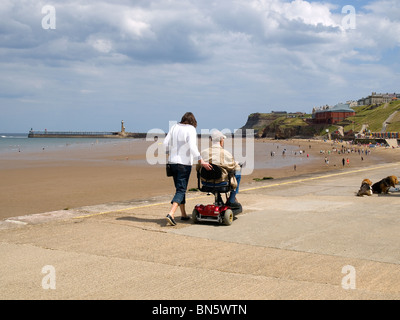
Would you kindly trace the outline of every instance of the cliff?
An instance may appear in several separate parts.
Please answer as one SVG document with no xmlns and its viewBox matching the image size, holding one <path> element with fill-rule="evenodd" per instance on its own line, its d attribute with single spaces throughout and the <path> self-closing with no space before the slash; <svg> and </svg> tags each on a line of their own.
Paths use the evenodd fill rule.
<svg viewBox="0 0 400 320">
<path fill-rule="evenodd" d="M 241 129 L 254 129 L 255 135 L 259 137 L 264 137 L 282 139 L 286 139 L 295 137 L 303 138 L 322 137 L 327 135 L 326 130 L 331 134 L 340 138 L 349 138 L 354 137 L 354 134 L 363 133 L 366 129 L 373 133 L 385 132 L 394 133 L 400 132 L 400 101 L 391 101 L 393 102 L 372 106 L 358 106 L 352 108 L 357 114 L 333 125 L 327 124 L 318 124 L 312 123 L 310 114 L 277 112 L 273 113 L 254 113 L 249 116 L 246 123 Z"/>
<path fill-rule="evenodd" d="M 290 115 L 279 113 L 254 113 L 249 116 L 246 123 L 241 129 L 254 129 L 255 135 L 259 137 L 263 137 L 279 139 L 285 139 L 295 137 L 310 138 L 316 135 L 320 132 L 320 129 L 310 123 L 308 120 L 311 116 L 303 115 Z"/>
<path fill-rule="evenodd" d="M 241 129 L 245 130 L 246 129 L 254 129 L 256 135 L 260 135 L 265 128 L 269 126 L 276 120 L 280 117 L 276 114 L 262 113 L 255 113 L 249 115 L 246 123 Z"/>
</svg>

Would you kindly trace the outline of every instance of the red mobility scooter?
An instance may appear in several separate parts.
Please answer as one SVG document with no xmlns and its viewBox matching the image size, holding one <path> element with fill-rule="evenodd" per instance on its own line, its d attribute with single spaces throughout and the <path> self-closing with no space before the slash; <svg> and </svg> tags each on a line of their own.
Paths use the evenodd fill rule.
<svg viewBox="0 0 400 320">
<path fill-rule="evenodd" d="M 231 184 L 231 177 L 234 176 L 234 172 L 228 173 L 228 181 L 219 183 L 215 183 L 222 175 L 222 171 L 219 166 L 212 164 L 213 170 L 207 170 L 202 168 L 197 172 L 198 184 L 198 188 L 201 192 L 205 192 L 209 194 L 213 194 L 215 199 L 214 203 L 206 205 L 200 204 L 196 205 L 192 213 L 192 218 L 195 223 L 200 222 L 213 222 L 221 224 L 230 225 L 233 223 L 234 216 L 242 212 L 242 206 L 238 203 L 231 207 L 227 204 L 230 192 L 234 190 Z M 224 202 L 220 194 L 225 193 L 226 201 Z M 201 181 L 202 177 L 205 181 Z"/>
</svg>

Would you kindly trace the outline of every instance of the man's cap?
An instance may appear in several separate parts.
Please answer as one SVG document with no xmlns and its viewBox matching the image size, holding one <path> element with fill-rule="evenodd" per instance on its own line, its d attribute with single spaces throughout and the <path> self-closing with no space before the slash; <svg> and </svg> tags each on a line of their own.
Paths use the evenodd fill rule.
<svg viewBox="0 0 400 320">
<path fill-rule="evenodd" d="M 220 131 L 218 130 L 213 130 L 211 134 L 211 137 L 212 141 L 219 141 L 223 138 L 224 139 L 228 138 Z"/>
</svg>

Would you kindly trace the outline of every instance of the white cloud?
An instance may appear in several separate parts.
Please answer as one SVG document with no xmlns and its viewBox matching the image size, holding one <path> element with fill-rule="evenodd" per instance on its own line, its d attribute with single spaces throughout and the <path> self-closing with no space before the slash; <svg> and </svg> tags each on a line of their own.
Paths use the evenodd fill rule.
<svg viewBox="0 0 400 320">
<path fill-rule="evenodd" d="M 225 114 L 227 107 L 236 127 L 241 126 L 248 111 L 259 112 L 282 108 L 307 111 L 317 104 L 333 103 L 367 94 L 371 91 L 380 91 L 379 84 L 397 83 L 398 73 L 393 72 L 399 64 L 393 59 L 386 61 L 389 50 L 398 50 L 400 43 L 399 1 L 371 1 L 363 7 L 357 7 L 357 22 L 355 30 L 345 30 L 341 24 L 343 16 L 339 7 L 324 1 L 246 0 L 224 1 L 203 0 L 105 1 L 54 0 L 52 4 L 57 12 L 57 30 L 45 30 L 41 28 L 41 7 L 48 3 L 44 1 L 3 0 L 0 4 L 0 81 L 5 85 L 0 91 L 0 99 L 12 104 L 32 100 L 51 105 L 51 101 L 57 100 L 59 109 L 67 109 L 70 104 L 88 109 L 93 104 L 102 106 L 119 104 L 121 113 L 140 113 L 145 125 L 147 117 L 145 110 L 161 107 L 160 114 L 167 115 L 166 108 L 176 108 L 178 114 L 188 107 Z M 35 82 L 52 91 L 34 87 Z M 389 87 L 382 91 L 394 91 Z M 375 80 L 365 80 L 369 76 Z M 70 92 L 81 93 L 75 96 Z"/>
<path fill-rule="evenodd" d="M 98 51 L 102 53 L 107 53 L 111 52 L 113 48 L 112 43 L 111 41 L 107 39 L 103 39 L 90 36 L 89 35 L 88 43 L 94 48 Z"/>
<path fill-rule="evenodd" d="M 143 36 L 145 32 L 149 30 L 150 25 L 146 23 L 129 16 L 128 12 L 125 17 L 124 17 L 122 21 L 123 29 L 124 31 L 133 36 L 133 38 L 139 38 Z"/>
<path fill-rule="evenodd" d="M 327 27 L 338 27 L 338 25 L 332 18 L 329 6 L 323 4 L 317 3 L 311 3 L 306 1 L 300 0 L 295 0 L 295 1 L 288 3 L 279 4 L 276 8 L 277 12 L 283 16 L 290 20 L 299 20 L 303 22 L 308 25 L 316 26 L 320 25 Z"/>
</svg>

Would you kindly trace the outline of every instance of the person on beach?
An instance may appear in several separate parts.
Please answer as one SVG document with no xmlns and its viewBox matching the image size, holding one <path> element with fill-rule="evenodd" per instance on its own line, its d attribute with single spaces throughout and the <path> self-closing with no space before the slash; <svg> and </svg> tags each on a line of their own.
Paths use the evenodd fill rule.
<svg viewBox="0 0 400 320">
<path fill-rule="evenodd" d="M 174 196 L 171 202 L 172 206 L 169 213 L 166 217 L 168 223 L 174 226 L 176 225 L 175 216 L 174 216 L 177 209 L 179 207 L 182 215 L 180 220 L 189 220 L 185 208 L 186 201 L 185 197 L 194 159 L 207 170 L 211 170 L 212 166 L 203 160 L 197 146 L 197 131 L 196 133 L 197 122 L 195 117 L 192 112 L 187 112 L 182 116 L 180 123 L 178 123 L 171 128 L 164 140 L 163 144 L 167 151 L 168 157 L 168 161 L 171 165 L 173 176 L 174 184 L 176 191 Z"/>
<path fill-rule="evenodd" d="M 235 172 L 235 177 L 230 181 L 234 189 L 231 192 L 227 203 L 230 207 L 235 208 L 239 207 L 240 205 L 237 201 L 236 196 L 239 191 L 239 186 L 241 178 L 241 168 L 240 164 L 235 161 L 231 153 L 224 149 L 224 142 L 226 137 L 221 131 L 217 130 L 213 130 L 211 134 L 211 140 L 212 144 L 211 147 L 201 151 L 202 158 L 211 163 L 216 165 L 220 167 L 222 171 L 222 178 L 214 182 L 217 183 L 228 181 L 228 172 Z M 201 166 L 197 164 L 197 170 L 199 170 Z"/>
</svg>

